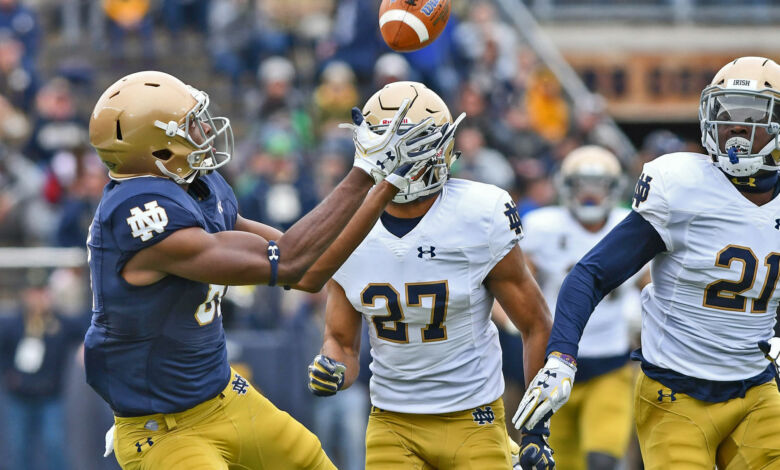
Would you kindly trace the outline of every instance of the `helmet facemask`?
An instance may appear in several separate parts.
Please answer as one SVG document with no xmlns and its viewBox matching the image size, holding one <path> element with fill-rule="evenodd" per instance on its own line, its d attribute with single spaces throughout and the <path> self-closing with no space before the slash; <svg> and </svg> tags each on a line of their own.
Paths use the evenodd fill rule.
<svg viewBox="0 0 780 470">
<path fill-rule="evenodd" d="M 584 224 L 593 224 L 601 222 L 607 219 L 611 210 L 615 206 L 621 187 L 620 180 L 611 175 L 601 174 L 576 174 L 564 178 L 561 186 L 561 196 L 575 217 Z"/>
<path fill-rule="evenodd" d="M 196 102 L 180 122 L 172 121 L 165 123 L 156 119 L 154 126 L 163 130 L 168 137 L 180 137 L 195 149 L 186 156 L 187 163 L 193 171 L 183 178 L 166 168 L 164 160 L 158 160 L 154 163 L 163 174 L 173 179 L 179 184 L 191 183 L 198 174 L 204 174 L 214 170 L 228 163 L 232 157 L 234 146 L 234 139 L 231 125 L 228 117 L 213 117 L 209 111 L 210 100 L 207 93 L 188 86 L 189 90 Z M 195 139 L 190 131 L 196 125 L 201 138 Z M 208 133 L 204 123 L 210 128 Z"/>
<path fill-rule="evenodd" d="M 440 126 L 434 127 L 421 134 L 412 141 L 424 139 L 440 130 L 443 137 L 418 149 L 420 153 L 436 149 L 434 156 L 427 160 L 415 163 L 407 174 L 413 175 L 412 180 L 407 188 L 399 191 L 393 199 L 394 203 L 402 204 L 414 201 L 422 197 L 438 192 L 450 176 L 450 168 L 452 164 L 459 156 L 459 152 L 454 152 L 454 133 L 460 123 L 465 117 L 464 112 L 452 123 L 447 122 Z M 387 130 L 388 124 L 383 121 L 380 125 L 371 126 L 371 130 L 379 135 Z M 407 131 L 414 127 L 417 123 L 410 123 L 406 118 L 399 128 L 402 133 Z"/>
<path fill-rule="evenodd" d="M 760 90 L 740 89 L 733 82 L 753 82 L 753 80 L 742 80 L 730 79 L 725 87 L 717 85 L 704 88 L 700 102 L 699 117 L 702 134 L 702 144 L 718 166 L 727 174 L 734 177 L 746 177 L 754 175 L 762 170 L 779 171 L 780 153 L 780 95 L 770 88 Z M 730 135 L 728 130 L 737 127 L 745 129 L 743 134 Z M 758 149 L 759 144 L 768 138 L 766 143 Z"/>
<path fill-rule="evenodd" d="M 562 163 L 560 172 L 556 176 L 556 185 L 559 189 L 561 200 L 569 209 L 574 217 L 583 224 L 587 225 L 600 223 L 606 221 L 611 211 L 618 201 L 624 186 L 620 163 L 613 153 L 603 147 L 588 145 L 574 150 L 565 157 Z"/>
</svg>

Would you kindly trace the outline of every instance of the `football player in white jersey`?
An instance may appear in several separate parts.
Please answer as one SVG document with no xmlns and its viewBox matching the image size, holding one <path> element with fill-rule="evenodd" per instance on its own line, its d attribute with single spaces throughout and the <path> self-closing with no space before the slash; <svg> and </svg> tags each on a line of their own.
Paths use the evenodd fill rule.
<svg viewBox="0 0 780 470">
<path fill-rule="evenodd" d="M 557 358 L 564 354 L 574 362 L 585 325 L 597 302 L 651 259 L 652 283 L 642 291 L 642 347 L 632 355 L 643 365 L 635 387 L 635 422 L 646 469 L 703 469 L 738 470 L 780 469 L 780 394 L 773 378 L 777 372 L 778 338 L 771 339 L 780 296 L 777 283 L 780 272 L 780 203 L 778 177 L 780 158 L 780 66 L 770 59 L 744 56 L 724 66 L 701 94 L 699 113 L 703 145 L 709 155 L 682 152 L 664 155 L 646 164 L 635 188 L 632 212 L 574 267 L 564 282 L 557 301 L 554 325 L 547 351 L 553 354 L 529 387 L 514 421 L 516 425 L 529 425 L 565 404 L 572 376 Z M 762 345 L 773 364 L 767 364 L 758 342 Z"/>
<path fill-rule="evenodd" d="M 526 377 L 532 377 L 542 365 L 551 319 L 545 299 L 525 264 L 518 242 L 524 231 L 510 194 L 492 185 L 448 178 L 450 165 L 457 155 L 453 150 L 454 133 L 464 114 L 454 120 L 442 99 L 418 82 L 396 82 L 381 89 L 367 101 L 362 113 L 375 132 L 381 132 L 403 99 L 412 99 L 404 124 L 409 126 L 432 117 L 444 136 L 435 143 L 438 155 L 410 172 L 418 178 L 398 194 L 364 241 L 329 282 L 323 349 L 309 367 L 310 390 L 317 395 L 331 395 L 352 384 L 357 375 L 362 317 L 369 325 L 372 360 L 370 388 L 372 407 L 366 435 L 366 469 L 371 470 L 398 469 L 510 469 L 510 441 L 506 432 L 502 395 L 504 387 L 497 330 L 489 316 L 495 297 L 524 336 Z M 549 424 L 542 423 L 522 436 L 520 462 L 526 469 L 550 469 L 555 467 L 547 440 Z"/>
<path fill-rule="evenodd" d="M 555 459 L 558 467 L 568 470 L 613 470 L 626 451 L 631 431 L 632 370 L 628 365 L 630 348 L 628 322 L 625 304 L 633 299 L 638 304 L 638 290 L 626 282 L 599 304 L 584 331 L 579 347 L 577 382 L 568 405 L 557 412 L 551 420 L 551 445 L 556 450 Z M 556 179 L 563 205 L 546 207 L 529 212 L 523 220 L 526 236 L 521 242 L 521 246 L 550 307 L 554 309 L 561 284 L 572 267 L 584 255 L 629 213 L 628 209 L 615 207 L 624 185 L 620 163 L 612 153 L 604 148 L 590 145 L 579 148 L 566 155 Z"/>
</svg>

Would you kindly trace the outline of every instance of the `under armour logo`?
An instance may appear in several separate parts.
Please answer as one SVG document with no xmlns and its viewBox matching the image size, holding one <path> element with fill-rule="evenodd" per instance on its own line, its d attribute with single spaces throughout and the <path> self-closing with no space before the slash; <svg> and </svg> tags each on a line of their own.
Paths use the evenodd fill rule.
<svg viewBox="0 0 780 470">
<path fill-rule="evenodd" d="M 668 401 L 672 402 L 676 401 L 676 392 L 670 390 L 670 394 L 665 394 L 663 393 L 663 389 L 659 389 L 658 392 L 658 401 L 662 403 L 664 398 L 669 398 L 670 400 Z"/>
<path fill-rule="evenodd" d="M 734 185 L 741 186 L 756 187 L 756 179 L 752 177 L 742 178 L 736 177 L 732 177 L 731 181 Z"/>
<path fill-rule="evenodd" d="M 424 246 L 418 246 L 417 251 L 418 249 L 418 258 L 424 258 L 424 255 L 428 255 L 428 259 L 430 259 L 436 256 L 435 251 L 435 247 L 430 245 L 428 250 L 424 250 Z"/>
<path fill-rule="evenodd" d="M 270 244 L 267 248 L 267 255 L 269 260 L 272 261 L 278 261 L 279 259 L 279 249 L 277 245 L 275 244 Z"/>
<path fill-rule="evenodd" d="M 154 443 L 151 438 L 147 438 L 145 442 L 139 441 L 135 443 L 136 448 L 137 446 L 137 451 L 138 453 L 142 452 L 143 448 L 143 446 L 148 444 L 150 448 Z"/>
<path fill-rule="evenodd" d="M 240 395 L 246 394 L 249 387 L 249 383 L 242 377 L 238 374 L 234 374 L 235 380 L 231 382 L 232 390 L 236 392 Z"/>
<path fill-rule="evenodd" d="M 395 156 L 393 155 L 392 151 L 387 151 L 385 155 L 388 157 L 386 159 L 382 161 L 378 160 L 377 161 L 376 163 L 378 167 L 383 170 L 385 169 L 385 162 L 391 161 L 395 160 Z"/>
<path fill-rule="evenodd" d="M 504 204 L 507 209 L 503 214 L 509 219 L 510 226 L 510 230 L 514 230 L 515 234 L 520 235 L 522 232 L 522 225 L 515 203 L 511 201 Z"/>
<path fill-rule="evenodd" d="M 635 187 L 633 198 L 633 204 L 635 208 L 638 208 L 641 203 L 646 201 L 648 197 L 650 189 L 650 183 L 653 178 L 642 173 L 639 178 Z"/>
<path fill-rule="evenodd" d="M 131 216 L 126 219 L 132 231 L 132 236 L 136 238 L 140 237 L 142 241 L 146 241 L 152 238 L 152 232 L 162 233 L 168 223 L 168 217 L 164 208 L 158 206 L 156 199 L 143 205 L 147 209 L 143 211 L 138 207 L 130 208 Z"/>
<path fill-rule="evenodd" d="M 543 372 L 545 376 L 543 379 L 538 381 L 537 384 L 538 385 L 542 386 L 544 388 L 548 388 L 549 386 L 548 382 L 550 378 L 555 378 L 557 377 L 557 373 L 549 371 L 550 370 L 544 370 Z"/>
<path fill-rule="evenodd" d="M 217 204 L 217 207 L 218 211 L 220 214 L 223 213 L 223 208 L 221 200 L 219 200 Z"/>
<path fill-rule="evenodd" d="M 472 414 L 474 421 L 481 425 L 488 424 L 492 424 L 495 418 L 494 412 L 492 410 L 490 406 L 485 406 L 483 411 L 480 407 L 476 408 Z"/>
<path fill-rule="evenodd" d="M 780 230 L 780 218 L 776 219 L 775 220 L 775 227 L 773 227 L 777 230 Z"/>
</svg>

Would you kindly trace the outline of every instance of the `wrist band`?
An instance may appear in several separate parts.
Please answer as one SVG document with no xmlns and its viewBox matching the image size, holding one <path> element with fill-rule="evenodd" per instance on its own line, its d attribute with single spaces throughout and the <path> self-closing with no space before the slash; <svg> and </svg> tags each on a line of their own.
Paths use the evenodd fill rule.
<svg viewBox="0 0 780 470">
<path fill-rule="evenodd" d="M 556 351 L 555 351 L 549 354 L 549 356 L 554 356 L 563 361 L 567 363 L 576 369 L 577 365 L 576 359 L 572 356 L 568 354 L 561 353 Z"/>
<path fill-rule="evenodd" d="M 281 253 L 279 248 L 275 241 L 269 239 L 267 250 L 267 256 L 270 263 L 271 275 L 268 284 L 270 286 L 275 286 L 277 281 L 278 265 Z"/>
</svg>

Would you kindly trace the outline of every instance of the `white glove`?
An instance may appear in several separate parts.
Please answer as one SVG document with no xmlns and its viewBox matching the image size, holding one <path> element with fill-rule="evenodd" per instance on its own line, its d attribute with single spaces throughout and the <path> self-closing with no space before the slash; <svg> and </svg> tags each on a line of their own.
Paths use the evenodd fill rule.
<svg viewBox="0 0 780 470">
<path fill-rule="evenodd" d="M 545 365 L 532 380 L 521 401 L 517 411 L 512 420 L 516 429 L 533 429 L 539 421 L 548 419 L 555 412 L 564 405 L 570 396 L 576 370 L 576 364 L 571 356 L 554 352 L 549 356 Z"/>
<path fill-rule="evenodd" d="M 105 435 L 105 451 L 102 457 L 109 457 L 113 451 L 114 439 L 115 425 L 112 425 L 108 430 Z"/>
<path fill-rule="evenodd" d="M 356 148 L 354 166 L 366 171 L 378 183 L 398 168 L 409 163 L 415 163 L 429 159 L 435 155 L 437 149 L 433 148 L 425 150 L 420 149 L 440 139 L 442 135 L 440 130 L 435 127 L 433 119 L 429 117 L 405 131 L 401 131 L 400 127 L 411 103 L 409 99 L 404 99 L 401 105 L 384 133 L 378 134 L 372 131 L 358 108 L 352 108 L 352 115 L 353 123 L 341 123 L 339 127 L 353 129 L 353 141 Z M 427 131 L 433 131 L 427 135 L 422 135 Z"/>
</svg>

